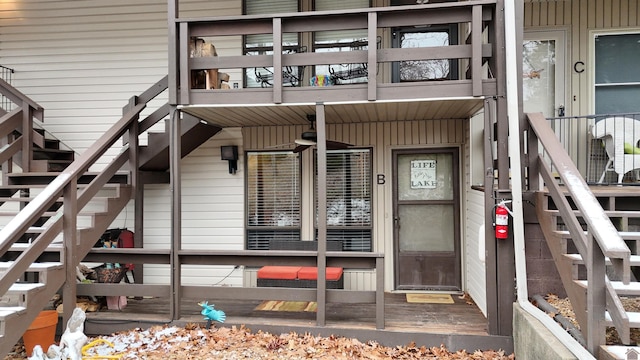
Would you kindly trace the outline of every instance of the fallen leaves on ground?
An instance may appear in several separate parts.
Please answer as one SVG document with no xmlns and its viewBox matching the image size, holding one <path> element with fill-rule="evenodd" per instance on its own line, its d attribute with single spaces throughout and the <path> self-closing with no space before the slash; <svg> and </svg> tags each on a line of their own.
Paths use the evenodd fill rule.
<svg viewBox="0 0 640 360">
<path fill-rule="evenodd" d="M 547 294 L 545 300 L 556 309 L 557 309 L 559 314 L 566 318 L 579 330 L 581 326 L 577 322 L 573 308 L 569 299 L 567 298 L 561 298 L 554 294 Z M 619 297 L 625 310 L 629 312 L 640 312 L 640 298 L 632 297 Z M 615 328 L 613 327 L 607 327 L 606 334 L 606 345 L 621 345 L 622 343 Z M 632 328 L 631 330 L 630 339 L 632 344 L 640 344 L 640 329 Z"/>
<path fill-rule="evenodd" d="M 501 351 L 488 350 L 469 353 L 465 351 L 450 352 L 444 347 L 418 347 L 412 344 L 406 346 L 386 347 L 372 341 L 364 343 L 356 339 L 335 336 L 323 337 L 306 334 L 291 333 L 276 335 L 260 331 L 254 333 L 244 327 L 225 327 L 205 329 L 195 325 L 190 325 L 184 328 L 176 327 L 158 326 L 145 330 L 139 329 L 98 337 L 112 343 L 114 348 L 104 343 L 100 343 L 90 349 L 90 355 L 122 355 L 122 359 L 260 359 L 268 360 L 277 359 L 373 359 L 443 359 L 447 360 L 468 359 L 514 359 L 513 354 L 508 355 Z"/>
</svg>

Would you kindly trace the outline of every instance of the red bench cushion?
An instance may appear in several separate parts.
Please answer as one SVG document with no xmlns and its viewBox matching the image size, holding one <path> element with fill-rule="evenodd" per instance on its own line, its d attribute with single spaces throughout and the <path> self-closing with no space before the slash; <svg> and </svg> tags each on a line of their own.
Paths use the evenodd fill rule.
<svg viewBox="0 0 640 360">
<path fill-rule="evenodd" d="M 302 267 L 298 272 L 298 279 L 303 280 L 317 280 L 317 274 L 318 272 L 316 267 Z M 343 273 L 343 268 L 339 267 L 326 267 L 326 280 L 331 281 L 337 281 L 342 277 Z"/>
<path fill-rule="evenodd" d="M 257 277 L 261 279 L 276 279 L 293 280 L 297 279 L 298 273 L 301 267 L 297 266 L 264 266 L 257 271 Z"/>
</svg>

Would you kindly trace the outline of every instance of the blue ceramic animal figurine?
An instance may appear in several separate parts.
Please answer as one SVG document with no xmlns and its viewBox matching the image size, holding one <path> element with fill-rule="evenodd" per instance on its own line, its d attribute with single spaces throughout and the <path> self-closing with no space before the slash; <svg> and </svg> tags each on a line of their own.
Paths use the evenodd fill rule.
<svg viewBox="0 0 640 360">
<path fill-rule="evenodd" d="M 222 310 L 218 310 L 214 309 L 214 304 L 209 305 L 207 300 L 205 301 L 197 304 L 203 308 L 200 314 L 204 315 L 204 319 L 207 320 L 207 329 L 211 326 L 212 321 L 216 321 L 222 323 L 226 320 L 226 315 Z"/>
</svg>

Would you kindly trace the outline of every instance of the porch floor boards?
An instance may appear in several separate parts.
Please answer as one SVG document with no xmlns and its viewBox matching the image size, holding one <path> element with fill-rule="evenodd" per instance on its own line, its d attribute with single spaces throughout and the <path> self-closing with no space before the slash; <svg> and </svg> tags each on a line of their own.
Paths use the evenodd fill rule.
<svg viewBox="0 0 640 360">
<path fill-rule="evenodd" d="M 386 346 L 406 344 L 411 341 L 427 346 L 439 346 L 443 344 L 451 349 L 501 349 L 512 351 L 511 337 L 490 336 L 487 332 L 487 320 L 476 305 L 467 303 L 465 299 L 453 293 L 454 304 L 441 304 L 407 303 L 405 293 L 385 293 L 385 330 L 375 329 L 375 304 L 360 304 L 328 303 L 326 310 L 326 327 L 317 327 L 315 312 L 282 312 L 253 310 L 262 302 L 247 300 L 183 299 L 181 318 L 173 322 L 169 321 L 169 298 L 160 298 L 128 299 L 128 305 L 122 310 L 102 310 L 98 312 L 88 312 L 84 331 L 89 335 L 108 334 L 123 330 L 129 330 L 137 327 L 144 328 L 157 324 L 169 324 L 181 326 L 191 323 L 207 324 L 200 313 L 201 307 L 196 303 L 206 300 L 216 308 L 225 312 L 227 317 L 224 324 L 215 323 L 215 326 L 245 326 L 253 331 L 261 330 L 275 333 L 290 332 L 308 332 L 322 336 L 335 335 L 358 337 L 361 341 L 374 340 Z"/>
<path fill-rule="evenodd" d="M 405 294 L 397 293 L 385 293 L 385 311 L 386 329 L 399 331 L 408 330 L 415 331 L 421 329 L 426 332 L 438 332 L 487 335 L 487 320 L 476 305 L 467 304 L 465 299 L 461 299 L 453 293 L 454 304 L 407 303 Z M 316 324 L 316 312 L 286 312 L 254 310 L 262 301 L 240 300 L 184 299 L 182 303 L 182 316 L 179 322 L 186 323 L 206 323 L 200 313 L 201 307 L 196 304 L 204 300 L 208 300 L 210 304 L 214 304 L 216 309 L 223 310 L 227 316 L 226 324 L 298 324 L 303 325 Z M 153 298 L 135 299 L 129 298 L 127 306 L 121 310 L 103 310 L 87 313 L 87 321 L 122 323 L 127 320 L 140 320 L 158 322 L 168 322 L 169 302 L 167 298 Z M 370 328 L 375 329 L 375 304 L 359 304 L 327 303 L 327 327 Z"/>
</svg>

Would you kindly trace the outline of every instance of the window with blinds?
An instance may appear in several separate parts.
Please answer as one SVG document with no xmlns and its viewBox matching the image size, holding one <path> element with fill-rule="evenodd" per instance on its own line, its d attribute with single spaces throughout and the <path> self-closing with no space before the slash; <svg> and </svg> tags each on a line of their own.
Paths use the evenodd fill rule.
<svg viewBox="0 0 640 360">
<path fill-rule="evenodd" d="M 368 48 L 367 37 L 367 29 L 327 31 L 319 31 L 314 33 L 314 52 L 338 52 L 358 50 L 365 50 Z M 368 73 L 365 64 L 332 64 L 328 65 L 319 65 L 315 67 L 315 75 L 332 75 L 333 81 L 343 84 L 363 82 L 366 82 Z M 315 0 L 315 11 L 336 10 L 364 8 L 369 7 L 369 0 Z"/>
<path fill-rule="evenodd" d="M 333 150 L 327 152 L 327 240 L 333 240 L 342 241 L 344 251 L 372 251 L 371 191 L 372 185 L 371 162 L 371 149 L 348 149 L 346 150 Z M 316 180 L 315 191 L 316 225 L 317 230 L 318 189 Z M 316 162 L 316 178 L 317 180 L 317 160 Z"/>
<path fill-rule="evenodd" d="M 301 194 L 301 186 L 300 159 L 298 155 L 289 151 L 287 152 L 249 152 L 246 157 L 247 169 L 247 250 L 269 249 L 270 240 L 300 240 L 301 210 L 300 198 Z"/>
<path fill-rule="evenodd" d="M 250 15 L 257 15 L 298 12 L 298 0 L 245 0 L 245 14 Z M 272 34 L 257 34 L 245 36 L 245 55 L 273 55 L 273 38 Z M 273 70 L 272 66 L 262 68 L 253 68 L 245 69 L 245 81 L 246 87 L 267 87 L 273 84 L 272 80 Z M 299 48 L 298 33 L 284 33 L 282 42 L 283 48 L 283 53 L 299 52 Z M 294 79 L 300 76 L 297 66 L 289 69 L 284 69 L 285 74 L 289 74 Z M 284 80 L 284 85 L 292 85 L 291 81 Z"/>
</svg>

